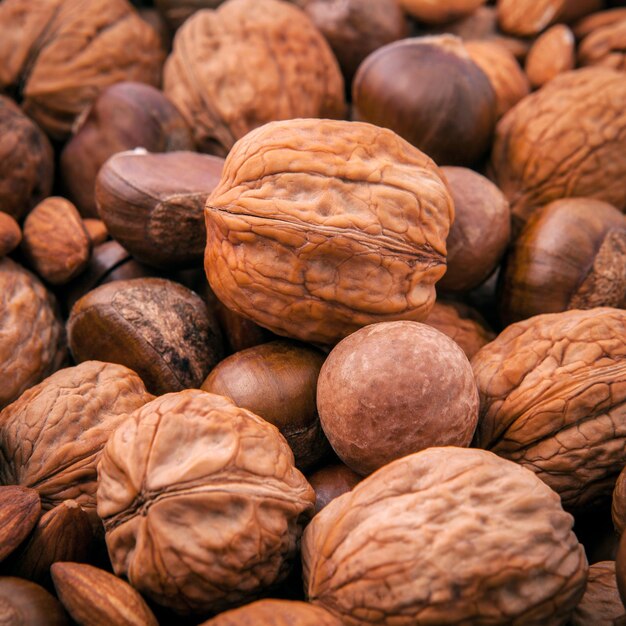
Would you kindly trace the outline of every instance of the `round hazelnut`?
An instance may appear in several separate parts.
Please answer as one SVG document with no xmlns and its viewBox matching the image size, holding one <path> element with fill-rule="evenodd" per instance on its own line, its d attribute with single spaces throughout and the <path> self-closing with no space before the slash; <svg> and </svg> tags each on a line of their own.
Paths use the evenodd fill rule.
<svg viewBox="0 0 626 626">
<path fill-rule="evenodd" d="M 400 321 L 370 325 L 346 337 L 330 352 L 320 372 L 317 391 L 317 401 L 322 427 L 339 458 L 349 467 L 360 474 L 366 475 L 395 459 L 429 447 L 450 445 L 469 446 L 478 420 L 478 394 L 469 362 L 460 347 L 447 336 L 431 327 L 417 322 Z"/>
<path fill-rule="evenodd" d="M 342 463 L 338 463 L 321 468 L 307 477 L 316 494 L 315 512 L 316 514 L 328 505 L 331 501 L 349 491 L 361 481 L 362 477 Z"/>
<path fill-rule="evenodd" d="M 530 49 L 525 62 L 525 70 L 532 87 L 539 88 L 561 73 L 573 70 L 576 64 L 575 53 L 575 40 L 574 35 L 569 27 L 563 24 L 557 24 L 546 31 L 537 38 Z"/>
</svg>

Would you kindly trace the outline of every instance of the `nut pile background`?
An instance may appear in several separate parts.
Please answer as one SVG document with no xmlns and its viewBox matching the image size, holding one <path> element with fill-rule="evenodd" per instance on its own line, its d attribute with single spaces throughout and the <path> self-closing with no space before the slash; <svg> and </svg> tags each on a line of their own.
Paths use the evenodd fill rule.
<svg viewBox="0 0 626 626">
<path fill-rule="evenodd" d="M 0 0 L 0 623 L 13 625 L 154 626 L 405 626 L 474 625 L 615 626 L 626 620 L 626 425 L 626 1 L 617 0 Z"/>
</svg>

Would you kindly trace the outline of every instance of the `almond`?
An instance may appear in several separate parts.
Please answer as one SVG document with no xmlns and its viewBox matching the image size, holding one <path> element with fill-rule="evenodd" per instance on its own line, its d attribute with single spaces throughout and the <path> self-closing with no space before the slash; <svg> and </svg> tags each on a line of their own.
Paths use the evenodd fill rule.
<svg viewBox="0 0 626 626">
<path fill-rule="evenodd" d="M 15 550 L 20 543 L 28 536 L 39 518 L 41 507 L 40 498 L 36 490 L 16 485 L 0 486 L 0 561 L 4 559 Z"/>
</svg>

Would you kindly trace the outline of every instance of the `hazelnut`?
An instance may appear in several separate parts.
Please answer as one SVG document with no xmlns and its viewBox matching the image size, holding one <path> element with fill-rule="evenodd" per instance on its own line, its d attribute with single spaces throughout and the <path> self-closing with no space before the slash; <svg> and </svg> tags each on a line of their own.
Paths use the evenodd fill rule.
<svg viewBox="0 0 626 626">
<path fill-rule="evenodd" d="M 563 24 L 557 24 L 546 31 L 537 38 L 530 49 L 526 59 L 525 70 L 532 86 L 536 88 L 543 86 L 559 74 L 573 70 L 576 64 L 575 53 L 575 38 L 570 28 Z"/>
<path fill-rule="evenodd" d="M 353 83 L 353 100 L 357 119 L 389 128 L 426 153 L 438 164 L 471 165 L 480 160 L 489 148 L 496 118 L 496 100 L 495 93 L 487 76 L 470 58 L 459 38 L 448 35 L 399 41 L 380 48 L 365 59 L 359 68 Z"/>
<path fill-rule="evenodd" d="M 349 491 L 361 481 L 362 477 L 342 463 L 338 463 L 321 468 L 307 477 L 316 494 L 315 512 L 316 514 L 328 505 L 331 501 Z"/>
<path fill-rule="evenodd" d="M 0 212 L 0 259 L 12 252 L 20 243 L 22 239 L 22 233 L 19 225 L 12 216 L 6 213 Z"/>
</svg>

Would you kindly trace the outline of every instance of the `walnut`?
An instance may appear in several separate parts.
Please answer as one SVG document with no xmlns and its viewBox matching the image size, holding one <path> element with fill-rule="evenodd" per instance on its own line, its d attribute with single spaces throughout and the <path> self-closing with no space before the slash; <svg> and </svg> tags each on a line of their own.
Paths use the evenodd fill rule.
<svg viewBox="0 0 626 626">
<path fill-rule="evenodd" d="M 584 551 L 572 531 L 572 517 L 563 511 L 557 495 L 526 469 L 480 449 L 432 448 L 392 462 L 325 507 L 306 528 L 302 543 L 305 587 L 311 602 L 335 613 L 346 626 L 435 624 L 487 626 L 518 624 L 563 625 L 582 595 L 586 579 L 587 566 Z"/>
<path fill-rule="evenodd" d="M 239 141 L 226 159 L 221 182 L 209 198 L 205 212 L 207 228 L 205 267 L 211 287 L 220 300 L 228 307 L 279 334 L 321 343 L 333 343 L 360 327 L 373 322 L 399 319 L 420 320 L 427 315 L 435 299 L 434 283 L 445 273 L 445 241 L 453 214 L 453 203 L 441 173 L 431 159 L 390 131 L 364 123 L 311 120 L 296 120 L 267 124 Z"/>
<path fill-rule="evenodd" d="M 163 54 L 158 34 L 143 21 L 126 0 L 108 0 L 104 2 L 93 2 L 89 0 L 38 0 L 35 10 L 32 0 L 5 0 L 0 5 L 0 58 L 4 59 L 0 71 L 0 90 L 13 90 L 21 101 L 24 111 L 39 123 L 48 134 L 57 139 L 64 139 L 69 135 L 75 118 L 94 100 L 102 89 L 111 84 L 125 80 L 134 80 L 155 85 L 159 83 Z"/>
<path fill-rule="evenodd" d="M 557 76 L 539 91 L 525 98 L 502 118 L 497 127 L 492 156 L 492 165 L 496 182 L 511 203 L 514 228 L 518 230 L 534 210 L 554 200 L 566 197 L 587 197 L 603 200 L 622 210 L 626 209 L 626 187 L 623 183 L 626 173 L 626 161 L 623 157 L 626 146 L 626 117 L 623 113 L 623 103 L 626 96 L 626 82 L 622 73 L 606 68 L 585 68 Z"/>
<path fill-rule="evenodd" d="M 313 512 L 314 491 L 294 465 L 292 451 L 275 427 L 252 413 L 235 405 L 227 398 L 197 390 L 188 390 L 162 396 L 133 413 L 109 439 L 99 466 L 98 513 L 104 522 L 107 546 L 115 572 L 128 578 L 132 586 L 158 603 L 182 613 L 218 611 L 254 598 L 287 576 L 302 528 Z"/>
<path fill-rule="evenodd" d="M 472 364 L 480 395 L 480 414 L 475 443 L 532 470 L 561 496 L 564 506 L 573 510 L 590 506 L 600 499 L 610 495 L 619 472 L 626 463 L 626 451 L 623 444 L 626 434 L 626 387 L 623 382 L 626 375 L 626 311 L 612 308 L 597 308 L 589 310 L 576 310 L 536 316 L 510 326 L 474 356 Z"/>
<path fill-rule="evenodd" d="M 39 491 L 43 509 L 48 510 L 68 499 L 73 499 L 89 514 L 93 525 L 98 525 L 95 509 L 96 501 L 96 467 L 102 447 L 115 427 L 124 420 L 126 414 L 143 405 L 151 399 L 138 376 L 130 370 L 118 365 L 91 361 L 59 371 L 22 394 L 19 399 L 0 412 L 0 484 L 16 484 L 33 487 Z"/>
<path fill-rule="evenodd" d="M 613 626 L 616 619 L 625 617 L 626 612 L 618 591 L 615 570 L 615 561 L 603 561 L 590 565 L 588 573 L 588 579 L 585 593 L 573 614 L 570 622 L 570 626 Z"/>
<path fill-rule="evenodd" d="M 613 68 L 617 70 L 626 70 L 626 18 L 615 23 L 598 28 L 585 37 L 580 44 L 578 51 L 578 61 L 581 66 L 603 66 Z"/>
<path fill-rule="evenodd" d="M 623 534 L 626 527 L 626 472 L 623 468 L 616 481 L 614 490 L 612 496 L 612 506 L 611 510 L 614 527 L 619 536 Z"/>
<path fill-rule="evenodd" d="M 179 29 L 174 42 L 174 49 L 167 61 L 164 74 L 164 91 L 177 106 L 192 128 L 197 145 L 201 151 L 225 156 L 236 141 L 251 130 L 273 120 L 307 117 L 342 117 L 345 109 L 343 80 L 336 60 L 323 37 L 304 13 L 290 4 L 276 0 L 230 0 L 214 11 L 206 10 L 197 12 Z"/>
<path fill-rule="evenodd" d="M 45 288 L 36 277 L 9 258 L 5 258 L 0 260 L 0 344 L 0 369 L 2 373 L 2 381 L 0 387 L 0 410 L 14 400 L 26 389 L 39 382 L 59 368 L 66 356 L 66 346 L 64 329 L 56 311 L 56 304 L 53 297 Z"/>
<path fill-rule="evenodd" d="M 559 74 L 573 70 L 576 64 L 575 53 L 575 38 L 570 28 L 563 24 L 557 24 L 538 37 L 530 49 L 526 59 L 525 70 L 533 87 L 540 87 L 547 83 Z"/>
</svg>

